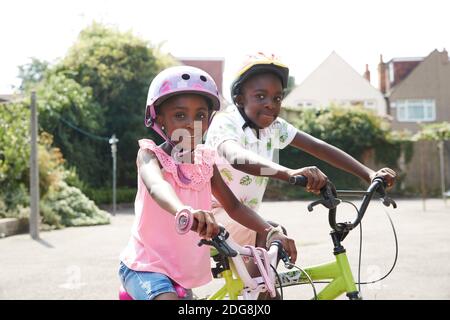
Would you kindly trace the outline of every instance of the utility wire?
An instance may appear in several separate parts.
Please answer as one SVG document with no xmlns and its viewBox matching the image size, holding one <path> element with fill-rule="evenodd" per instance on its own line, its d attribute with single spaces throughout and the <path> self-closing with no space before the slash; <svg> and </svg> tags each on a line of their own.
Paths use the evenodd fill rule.
<svg viewBox="0 0 450 320">
<path fill-rule="evenodd" d="M 64 119 L 61 117 L 59 117 L 59 120 L 73 129 L 93 139 L 103 141 L 109 141 L 110 138 L 108 137 L 104 137 L 93 134 L 86 131 L 82 129 L 77 127 L 68 121 Z"/>
</svg>

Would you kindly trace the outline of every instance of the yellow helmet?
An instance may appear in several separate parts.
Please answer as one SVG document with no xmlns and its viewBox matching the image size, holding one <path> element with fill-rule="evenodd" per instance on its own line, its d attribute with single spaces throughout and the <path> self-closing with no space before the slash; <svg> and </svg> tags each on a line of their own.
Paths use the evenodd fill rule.
<svg viewBox="0 0 450 320">
<path fill-rule="evenodd" d="M 233 82 L 231 86 L 231 95 L 234 100 L 237 95 L 240 94 L 240 88 L 245 81 L 250 77 L 256 74 L 261 73 L 273 73 L 279 77 L 282 83 L 283 90 L 287 88 L 289 73 L 289 68 L 277 59 L 273 54 L 269 56 L 259 52 L 255 55 L 250 55 L 243 65 L 237 73 Z"/>
</svg>

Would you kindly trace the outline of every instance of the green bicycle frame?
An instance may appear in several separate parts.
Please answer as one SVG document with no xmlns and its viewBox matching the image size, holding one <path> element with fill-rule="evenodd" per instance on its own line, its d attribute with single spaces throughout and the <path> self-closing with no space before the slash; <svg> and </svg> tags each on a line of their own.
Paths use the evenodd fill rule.
<svg viewBox="0 0 450 320">
<path fill-rule="evenodd" d="M 336 261 L 306 268 L 303 270 L 308 274 L 312 281 L 327 280 L 331 280 L 331 282 L 317 294 L 317 300 L 332 300 L 344 293 L 355 295 L 358 293 L 347 257 L 345 252 L 335 255 Z M 309 283 L 307 276 L 300 271 L 295 270 L 286 272 L 280 274 L 281 284 L 284 287 L 306 283 Z"/>
<path fill-rule="evenodd" d="M 239 278 L 234 278 L 232 270 L 226 270 L 221 273 L 221 277 L 223 277 L 225 281 L 225 285 L 215 293 L 206 300 L 223 300 L 228 294 L 229 300 L 237 300 L 243 289 L 243 281 Z"/>
<path fill-rule="evenodd" d="M 354 280 L 347 256 L 345 251 L 335 255 L 336 260 L 332 262 L 305 268 L 304 271 L 308 274 L 312 281 L 328 280 L 332 281 L 316 295 L 318 300 L 332 300 L 345 293 L 357 296 L 358 292 Z M 228 296 L 230 300 L 237 300 L 243 289 L 243 281 L 238 277 L 234 277 L 235 273 L 231 268 L 220 273 L 220 277 L 225 280 L 225 284 L 218 291 L 208 298 L 208 300 L 221 300 Z M 302 284 L 309 283 L 308 277 L 299 270 L 283 272 L 279 274 L 281 279 L 281 284 L 277 282 L 277 288 L 281 285 L 285 287 Z"/>
<path fill-rule="evenodd" d="M 222 271 L 219 276 L 225 280 L 225 284 L 215 293 L 206 300 L 223 300 L 228 294 L 229 300 L 237 300 L 242 291 L 244 287 L 243 281 L 237 276 L 235 277 L 233 276 L 238 274 L 235 270 L 231 260 L 229 260 L 229 268 Z M 212 255 L 217 254 L 217 250 L 211 250 Z"/>
</svg>

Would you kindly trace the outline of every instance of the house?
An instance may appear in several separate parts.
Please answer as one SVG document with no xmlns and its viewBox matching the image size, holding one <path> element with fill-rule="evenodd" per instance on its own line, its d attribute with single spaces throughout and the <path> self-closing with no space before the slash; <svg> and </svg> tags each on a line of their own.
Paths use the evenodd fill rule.
<svg viewBox="0 0 450 320">
<path fill-rule="evenodd" d="M 4 103 L 13 102 L 21 99 L 24 97 L 20 94 L 0 94 L 0 103 Z"/>
<path fill-rule="evenodd" d="M 221 108 L 223 108 L 229 104 L 230 104 L 223 96 L 222 90 L 223 86 L 224 58 L 212 58 L 198 57 L 200 58 L 192 57 L 180 57 L 176 58 L 180 63 L 186 65 L 199 68 L 207 72 L 213 78 L 217 85 L 220 97 L 221 103 Z"/>
<path fill-rule="evenodd" d="M 388 100 L 388 112 L 392 117 L 392 128 L 396 130 L 405 129 L 415 133 L 420 128 L 420 124 L 446 121 L 450 121 L 450 66 L 448 53 L 445 49 L 441 52 L 435 50 L 424 58 L 394 58 L 385 63 L 381 56 L 378 68 L 379 76 L 379 85 L 381 92 L 385 95 Z"/>
<path fill-rule="evenodd" d="M 333 51 L 301 84 L 297 86 L 287 95 L 283 101 L 284 108 L 289 109 L 299 109 L 305 107 L 327 107 L 332 104 L 337 105 L 362 105 L 367 108 L 373 110 L 380 115 L 386 115 L 386 102 L 382 93 L 370 84 L 370 73 L 366 64 L 366 71 L 363 77 L 335 52 Z"/>
</svg>

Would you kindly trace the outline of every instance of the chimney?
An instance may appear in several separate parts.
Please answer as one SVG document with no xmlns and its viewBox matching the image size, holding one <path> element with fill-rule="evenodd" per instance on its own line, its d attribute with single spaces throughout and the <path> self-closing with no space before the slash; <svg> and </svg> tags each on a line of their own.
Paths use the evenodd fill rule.
<svg viewBox="0 0 450 320">
<path fill-rule="evenodd" d="M 383 58 L 381 54 L 380 55 L 380 61 L 378 65 L 379 83 L 379 89 L 384 95 L 386 92 L 386 66 L 384 62 L 383 63 Z"/>
<path fill-rule="evenodd" d="M 364 73 L 364 77 L 370 84 L 370 72 L 368 66 L 368 64 L 366 64 L 366 69 Z"/>
<path fill-rule="evenodd" d="M 447 64 L 449 63 L 449 59 L 447 50 L 444 48 L 441 54 L 442 60 L 443 60 L 443 64 Z"/>
</svg>

